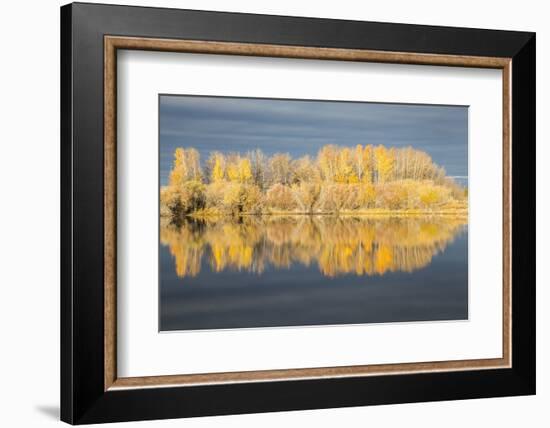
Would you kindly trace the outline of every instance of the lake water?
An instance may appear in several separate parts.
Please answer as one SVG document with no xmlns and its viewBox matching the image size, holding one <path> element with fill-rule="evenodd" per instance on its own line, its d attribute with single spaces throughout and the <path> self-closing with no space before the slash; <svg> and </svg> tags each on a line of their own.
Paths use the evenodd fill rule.
<svg viewBox="0 0 550 428">
<path fill-rule="evenodd" d="M 159 320 L 161 331 L 349 324 L 449 320 L 463 320 L 468 318 L 468 239 L 466 219 L 442 217 L 410 218 L 379 218 L 308 216 L 276 217 L 225 218 L 202 221 L 188 220 L 178 227 L 171 225 L 161 225 L 160 261 Z"/>
</svg>

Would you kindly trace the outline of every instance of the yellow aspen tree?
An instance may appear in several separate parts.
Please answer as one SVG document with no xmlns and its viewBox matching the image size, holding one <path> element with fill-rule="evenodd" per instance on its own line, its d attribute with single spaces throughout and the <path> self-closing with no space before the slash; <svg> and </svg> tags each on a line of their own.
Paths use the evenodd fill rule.
<svg viewBox="0 0 550 428">
<path fill-rule="evenodd" d="M 386 173 L 386 177 L 387 181 L 395 180 L 394 179 L 395 170 L 396 162 L 396 149 L 392 147 L 388 151 L 388 156 Z"/>
<path fill-rule="evenodd" d="M 224 164 L 225 164 L 223 155 L 220 153 L 215 153 L 214 156 L 212 169 L 211 174 L 211 181 L 214 182 L 219 182 L 223 180 L 224 178 Z"/>
<path fill-rule="evenodd" d="M 336 173 L 336 153 L 337 151 L 335 147 L 331 145 L 326 145 L 322 147 L 318 153 L 318 161 L 319 167 L 321 171 L 323 180 L 328 181 L 333 181 Z"/>
<path fill-rule="evenodd" d="M 232 182 L 239 182 L 240 175 L 239 172 L 239 158 L 235 158 L 234 156 L 230 156 L 227 163 L 226 172 L 227 178 Z"/>
<path fill-rule="evenodd" d="M 340 149 L 338 153 L 337 160 L 337 171 L 335 181 L 339 183 L 346 183 L 350 184 L 357 183 L 358 179 L 353 167 L 352 162 L 352 153 L 349 148 L 345 147 Z"/>
<path fill-rule="evenodd" d="M 185 161 L 187 173 L 187 178 L 191 180 L 195 180 L 200 181 L 201 179 L 202 173 L 200 165 L 200 155 L 198 151 L 194 148 L 190 148 L 185 151 Z"/>
<path fill-rule="evenodd" d="M 309 156 L 305 156 L 292 162 L 292 168 L 295 182 L 299 183 L 304 182 L 319 182 L 321 177 L 320 176 L 320 172 L 317 166 L 311 159 Z"/>
<path fill-rule="evenodd" d="M 347 182 L 346 172 L 346 161 L 347 153 L 346 149 L 338 149 L 336 156 L 334 179 L 335 183 L 343 183 Z"/>
<path fill-rule="evenodd" d="M 287 185 L 291 183 L 292 178 L 291 161 L 291 156 L 287 153 L 283 154 L 280 153 L 273 155 L 269 162 L 269 166 L 271 178 L 272 183 L 278 183 Z"/>
<path fill-rule="evenodd" d="M 239 161 L 239 166 L 238 170 L 239 180 L 242 183 L 249 183 L 252 179 L 253 178 L 252 173 L 251 163 L 249 159 L 248 158 L 244 158 Z"/>
<path fill-rule="evenodd" d="M 353 156 L 353 161 L 355 173 L 357 177 L 357 182 L 363 182 L 363 177 L 365 173 L 365 165 L 363 159 L 363 148 L 361 144 L 357 144 L 354 151 Z"/>
<path fill-rule="evenodd" d="M 383 183 L 391 180 L 394 168 L 395 162 L 395 150 L 392 149 L 388 150 L 384 146 L 380 145 L 374 149 L 375 158 L 376 162 L 376 167 L 378 175 L 378 182 Z"/>
<path fill-rule="evenodd" d="M 174 161 L 173 168 L 170 174 L 169 179 L 169 184 L 172 186 L 179 186 L 183 185 L 187 178 L 187 168 L 185 156 L 185 150 L 182 148 L 177 148 L 174 153 Z"/>
<path fill-rule="evenodd" d="M 374 170 L 373 159 L 373 149 L 371 145 L 366 145 L 363 150 L 362 157 L 362 161 L 364 170 L 362 178 L 363 183 L 371 184 L 373 181 L 373 174 Z"/>
</svg>

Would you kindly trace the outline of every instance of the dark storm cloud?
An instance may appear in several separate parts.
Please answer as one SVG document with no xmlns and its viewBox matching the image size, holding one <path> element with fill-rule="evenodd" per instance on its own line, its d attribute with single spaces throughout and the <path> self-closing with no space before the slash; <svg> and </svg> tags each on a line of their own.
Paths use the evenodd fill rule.
<svg viewBox="0 0 550 428">
<path fill-rule="evenodd" d="M 296 158 L 307 154 L 315 156 L 319 148 L 326 144 L 353 146 L 357 144 L 382 144 L 389 147 L 403 147 L 410 146 L 425 151 L 452 176 L 468 176 L 467 166 L 468 110 L 463 106 L 444 106 L 284 100 L 244 98 L 178 96 L 162 96 L 160 100 L 160 154 L 161 184 L 165 184 L 171 165 L 173 153 L 176 147 L 195 147 L 200 153 L 203 162 L 211 151 L 234 152 L 244 152 L 258 148 L 268 155 L 280 152 L 287 153 Z"/>
</svg>

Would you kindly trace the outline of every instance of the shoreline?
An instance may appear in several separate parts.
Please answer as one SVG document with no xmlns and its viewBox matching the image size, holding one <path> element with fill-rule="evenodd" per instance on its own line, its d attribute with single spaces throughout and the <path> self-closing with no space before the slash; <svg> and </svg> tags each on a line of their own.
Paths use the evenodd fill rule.
<svg viewBox="0 0 550 428">
<path fill-rule="evenodd" d="M 297 217 L 301 216 L 318 217 L 377 217 L 453 217 L 468 218 L 469 214 L 468 209 L 462 209 L 456 210 L 451 209 L 433 210 L 420 210 L 416 209 L 406 210 L 395 210 L 373 209 L 372 210 L 350 211 L 328 212 L 306 212 L 284 211 L 276 211 L 260 213 L 244 213 L 234 214 L 210 212 L 189 214 L 184 217 L 202 219 L 228 217 L 228 218 L 235 217 Z"/>
</svg>

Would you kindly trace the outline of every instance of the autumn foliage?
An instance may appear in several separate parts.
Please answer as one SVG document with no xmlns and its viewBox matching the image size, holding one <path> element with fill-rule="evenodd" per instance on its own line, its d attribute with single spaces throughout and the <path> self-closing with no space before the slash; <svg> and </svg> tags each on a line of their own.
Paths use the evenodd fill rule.
<svg viewBox="0 0 550 428">
<path fill-rule="evenodd" d="M 320 149 L 315 159 L 307 156 L 295 160 L 288 154 L 279 153 L 269 157 L 259 150 L 252 151 L 245 154 L 212 152 L 203 165 L 197 150 L 193 148 L 176 148 L 174 155 L 173 167 L 170 173 L 168 185 L 161 188 L 161 216 L 180 222 L 185 216 L 233 215 L 289 213 L 313 214 L 353 212 L 380 210 L 409 210 L 438 211 L 450 209 L 467 210 L 467 195 L 465 189 L 446 176 L 444 169 L 436 165 L 427 153 L 411 148 L 388 148 L 384 146 L 358 145 L 354 148 L 326 145 Z"/>
</svg>

